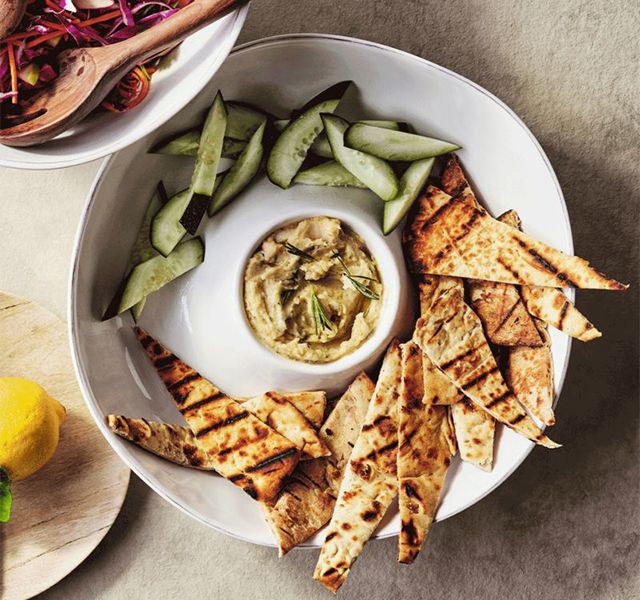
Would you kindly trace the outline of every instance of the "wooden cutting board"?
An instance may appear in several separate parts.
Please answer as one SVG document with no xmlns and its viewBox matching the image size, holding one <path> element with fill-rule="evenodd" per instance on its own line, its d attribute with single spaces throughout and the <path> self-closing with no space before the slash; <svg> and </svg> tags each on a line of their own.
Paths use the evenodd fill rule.
<svg viewBox="0 0 640 600">
<path fill-rule="evenodd" d="M 101 435 L 85 405 L 72 366 L 65 324 L 52 314 L 35 303 L 0 292 L 0 376 L 22 376 L 38 382 L 67 408 L 66 418 L 62 426 L 59 447 L 49 463 L 29 479 L 14 484 L 12 515 L 9 523 L 0 525 L 0 600 L 25 600 L 49 588 L 76 568 L 96 547 L 112 525 L 122 506 L 129 480 L 129 470 L 113 451 Z"/>
</svg>

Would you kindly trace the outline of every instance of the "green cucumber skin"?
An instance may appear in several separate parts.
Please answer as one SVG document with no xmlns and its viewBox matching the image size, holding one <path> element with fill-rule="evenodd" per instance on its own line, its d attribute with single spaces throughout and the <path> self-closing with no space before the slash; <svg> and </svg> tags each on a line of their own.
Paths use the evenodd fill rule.
<svg viewBox="0 0 640 600">
<path fill-rule="evenodd" d="M 323 132 L 317 138 L 311 148 L 311 151 L 317 156 L 324 158 L 333 158 L 333 154 L 325 132 Z M 363 120 L 357 123 L 361 123 L 373 125 L 377 127 L 392 130 L 400 130 L 401 124 L 395 121 L 373 120 Z"/>
<path fill-rule="evenodd" d="M 407 124 L 396 121 L 386 120 L 360 120 L 355 123 L 360 123 L 373 126 L 380 128 L 391 130 L 400 131 Z"/>
<path fill-rule="evenodd" d="M 151 225 L 150 236 L 151 244 L 155 250 L 165 257 L 169 255 L 184 236 L 186 234 L 186 230 L 180 222 L 182 216 L 191 199 L 190 191 L 188 188 L 173 195 L 170 199 L 156 214 Z"/>
<path fill-rule="evenodd" d="M 263 145 L 263 137 L 266 125 L 266 121 L 256 130 L 237 160 L 221 179 L 211 200 L 209 210 L 210 217 L 225 206 L 245 188 L 258 173 L 264 152 Z"/>
<path fill-rule="evenodd" d="M 221 157 L 227 120 L 227 114 L 222 95 L 218 92 L 212 106 L 209 111 L 201 135 L 190 187 L 194 195 L 211 196 L 219 163 Z"/>
<path fill-rule="evenodd" d="M 335 159 L 354 176 L 385 201 L 393 199 L 398 193 L 398 180 L 390 165 L 381 159 L 344 146 L 344 134 L 350 125 L 345 121 L 333 115 L 323 114 L 322 118 Z"/>
<path fill-rule="evenodd" d="M 150 152 L 160 154 L 175 156 L 196 156 L 199 144 L 201 133 L 201 129 L 195 128 L 179 134 L 157 147 L 152 148 Z"/>
<path fill-rule="evenodd" d="M 328 100 L 335 99 L 341 99 L 346 93 L 353 82 L 350 80 L 346 80 L 337 83 L 323 90 L 308 101 L 301 107 L 291 112 L 290 119 L 292 121 L 296 119 L 315 106 Z"/>
<path fill-rule="evenodd" d="M 395 229 L 402 219 L 408 212 L 418 196 L 421 192 L 426 184 L 435 162 L 435 158 L 429 158 L 414 162 L 410 165 L 400 179 L 398 195 L 392 201 L 385 202 L 383 214 L 383 231 L 384 235 L 388 235 Z"/>
<path fill-rule="evenodd" d="M 367 189 L 367 187 L 336 161 L 332 160 L 316 166 L 299 172 L 293 180 L 293 184 L 300 184 L 320 186 L 339 187 L 353 187 L 363 189 Z"/>
<path fill-rule="evenodd" d="M 290 123 L 275 141 L 267 160 L 267 175 L 272 182 L 284 189 L 288 188 L 292 180 L 302 165 L 311 146 L 322 130 L 323 124 L 320 115 L 324 113 L 332 113 L 338 106 L 340 99 L 334 98 L 315 105 Z"/>
<path fill-rule="evenodd" d="M 154 153 L 173 156 L 197 156 L 200 136 L 200 130 L 190 130 L 190 131 L 170 141 L 165 145 L 154 151 Z M 226 158 L 235 158 L 243 150 L 246 145 L 245 141 L 224 137 L 221 157 Z"/>
<path fill-rule="evenodd" d="M 166 194 L 163 183 L 160 181 L 146 209 L 131 255 L 130 261 L 130 266 L 134 266 L 158 255 L 158 251 L 153 246 L 151 242 L 151 227 L 154 217 L 163 205 L 164 200 L 162 196 Z M 135 320 L 138 321 L 144 307 L 146 299 L 144 299 L 132 307 L 132 313 Z"/>
<path fill-rule="evenodd" d="M 226 137 L 240 141 L 249 141 L 257 129 L 267 121 L 267 115 L 251 105 L 239 102 L 230 101 L 225 104 L 227 111 L 227 122 L 225 134 Z"/>
<path fill-rule="evenodd" d="M 122 295 L 118 309 L 119 314 L 131 308 L 149 295 L 203 262 L 204 258 L 204 246 L 201 239 L 197 237 L 189 240 L 178 245 L 168 257 L 157 256 L 136 266 L 128 277 L 124 291 Z"/>
<path fill-rule="evenodd" d="M 410 133 L 390 130 L 361 123 L 357 123 L 349 127 L 345 135 L 345 142 L 351 148 L 391 161 L 415 161 L 442 155 L 460 149 L 459 145 L 437 139 Z"/>
</svg>

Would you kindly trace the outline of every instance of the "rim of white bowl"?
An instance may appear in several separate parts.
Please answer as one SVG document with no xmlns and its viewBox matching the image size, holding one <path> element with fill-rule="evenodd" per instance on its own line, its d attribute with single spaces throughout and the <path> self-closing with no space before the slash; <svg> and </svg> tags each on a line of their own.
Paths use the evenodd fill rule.
<svg viewBox="0 0 640 600">
<path fill-rule="evenodd" d="M 81 165 L 103 158 L 129 146 L 150 134 L 172 118 L 196 97 L 208 83 L 226 59 L 237 39 L 244 24 L 249 8 L 249 2 L 230 12 L 229 16 L 233 16 L 232 30 L 220 47 L 217 57 L 210 65 L 207 71 L 198 84 L 193 86 L 191 94 L 169 99 L 166 109 L 144 127 L 132 129 L 130 133 L 121 137 L 109 144 L 100 147 L 92 151 L 87 151 L 62 158 L 41 158 L 33 162 L 26 162 L 20 159 L 9 159 L 0 157 L 0 167 L 13 168 L 24 170 L 47 170 L 58 169 Z"/>
<path fill-rule="evenodd" d="M 262 543 L 230 531 L 219 525 L 212 524 L 194 513 L 153 482 L 143 469 L 133 463 L 108 429 L 96 407 L 94 397 L 83 367 L 80 363 L 76 338 L 75 302 L 80 245 L 82 241 L 86 224 L 94 199 L 95 193 L 101 185 L 104 177 L 114 157 L 110 156 L 104 159 L 88 193 L 79 223 L 73 248 L 67 305 L 68 331 L 73 366 L 86 404 L 98 427 L 111 447 L 139 478 L 164 499 L 192 518 L 218 532 L 249 543 L 277 548 L 275 542 Z M 459 74 L 425 59 L 402 50 L 374 42 L 346 36 L 318 33 L 300 33 L 270 36 L 242 44 L 234 49 L 230 54 L 242 53 L 264 46 L 304 40 L 329 40 L 343 43 L 370 47 L 416 61 L 470 86 L 481 93 L 503 110 L 521 127 L 538 151 L 549 173 L 559 197 L 569 241 L 569 252 L 574 253 L 573 239 L 567 206 L 558 180 L 549 160 L 540 144 L 531 131 L 512 109 L 488 90 Z M 445 517 L 449 519 L 479 502 L 495 490 L 515 472 L 535 447 L 533 442 L 523 454 L 520 460 L 497 482 L 484 493 Z M 571 353 L 572 339 L 569 337 L 566 357 L 561 369 L 554 406 L 556 405 L 563 388 Z M 389 532 L 375 536 L 371 539 L 385 539 L 398 534 Z M 317 549 L 317 545 L 306 543 L 298 544 L 297 548 Z M 571 301 L 575 300 L 575 290 L 569 288 L 565 293 Z"/>
</svg>

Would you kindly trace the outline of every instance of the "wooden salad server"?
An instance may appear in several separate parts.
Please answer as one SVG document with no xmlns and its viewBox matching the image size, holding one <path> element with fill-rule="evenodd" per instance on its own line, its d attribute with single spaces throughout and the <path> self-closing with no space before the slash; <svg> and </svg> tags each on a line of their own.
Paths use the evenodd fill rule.
<svg viewBox="0 0 640 600">
<path fill-rule="evenodd" d="M 59 54 L 59 75 L 49 86 L 29 100 L 22 114 L 13 118 L 20 123 L 0 130 L 0 143 L 12 146 L 30 146 L 43 143 L 50 140 L 79 122 L 97 107 L 119 80 L 123 78 L 131 69 L 174 45 L 228 12 L 242 2 L 238 0 L 195 0 L 167 19 L 127 40 L 106 46 L 71 49 Z"/>
<path fill-rule="evenodd" d="M 0 40 L 8 36 L 17 26 L 20 22 L 26 10 L 27 0 L 0 0 Z"/>
</svg>

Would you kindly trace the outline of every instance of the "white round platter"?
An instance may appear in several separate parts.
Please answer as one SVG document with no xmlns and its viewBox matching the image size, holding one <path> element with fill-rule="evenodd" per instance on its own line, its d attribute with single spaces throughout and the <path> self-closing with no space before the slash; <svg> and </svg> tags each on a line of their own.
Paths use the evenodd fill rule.
<svg viewBox="0 0 640 600">
<path fill-rule="evenodd" d="M 181 423 L 178 412 L 131 333 L 130 316 L 103 322 L 99 319 L 122 278 L 139 222 L 158 179 L 163 179 L 171 193 L 188 184 L 192 166 L 191 159 L 158 156 L 145 152 L 158 140 L 197 123 L 219 88 L 227 99 L 248 101 L 282 117 L 334 82 L 351 79 L 358 89 L 356 102 L 345 109 L 344 117 L 397 119 L 411 123 L 417 131 L 463 144 L 459 156 L 482 200 L 495 216 L 512 207 L 519 211 L 526 231 L 566 252 L 572 253 L 572 237 L 566 208 L 557 179 L 541 147 L 520 119 L 492 94 L 455 73 L 410 54 L 362 40 L 326 35 L 301 34 L 259 40 L 235 49 L 203 92 L 185 109 L 162 128 L 105 161 L 91 191 L 77 237 L 71 275 L 69 303 L 70 338 L 79 381 L 96 422 L 117 453 L 155 491 L 193 517 L 219 531 L 254 543 L 274 545 L 258 505 L 240 490 L 219 477 L 174 466 L 110 434 L 103 421 L 109 412 Z M 322 370 L 276 358 L 256 343 L 243 317 L 240 292 L 241 268 L 258 242 L 277 225 L 302 216 L 329 214 L 341 217 L 364 237 L 374 254 L 385 254 L 390 278 L 400 257 L 399 229 L 385 239 L 378 231 L 381 203 L 367 191 L 295 186 L 284 192 L 261 177 L 219 215 L 200 226 L 207 250 L 204 264 L 149 298 L 140 325 L 231 395 L 251 395 L 271 389 L 341 389 L 355 364 L 347 364 L 343 370 L 327 367 L 330 377 Z M 440 521 L 474 504 L 503 482 L 523 461 L 534 445 L 500 426 L 493 469 L 489 474 L 455 459 L 449 472 L 437 517 Z M 398 268 L 398 315 L 387 332 L 407 336 L 412 314 L 401 294 L 412 294 L 404 269 Z M 559 395 L 567 367 L 571 340 L 551 330 L 556 386 Z M 399 517 L 392 507 L 375 535 L 382 538 L 399 533 Z M 383 351 L 387 335 L 366 346 L 362 364 L 371 364 Z M 304 545 L 317 547 L 323 538 L 321 532 Z"/>
</svg>

